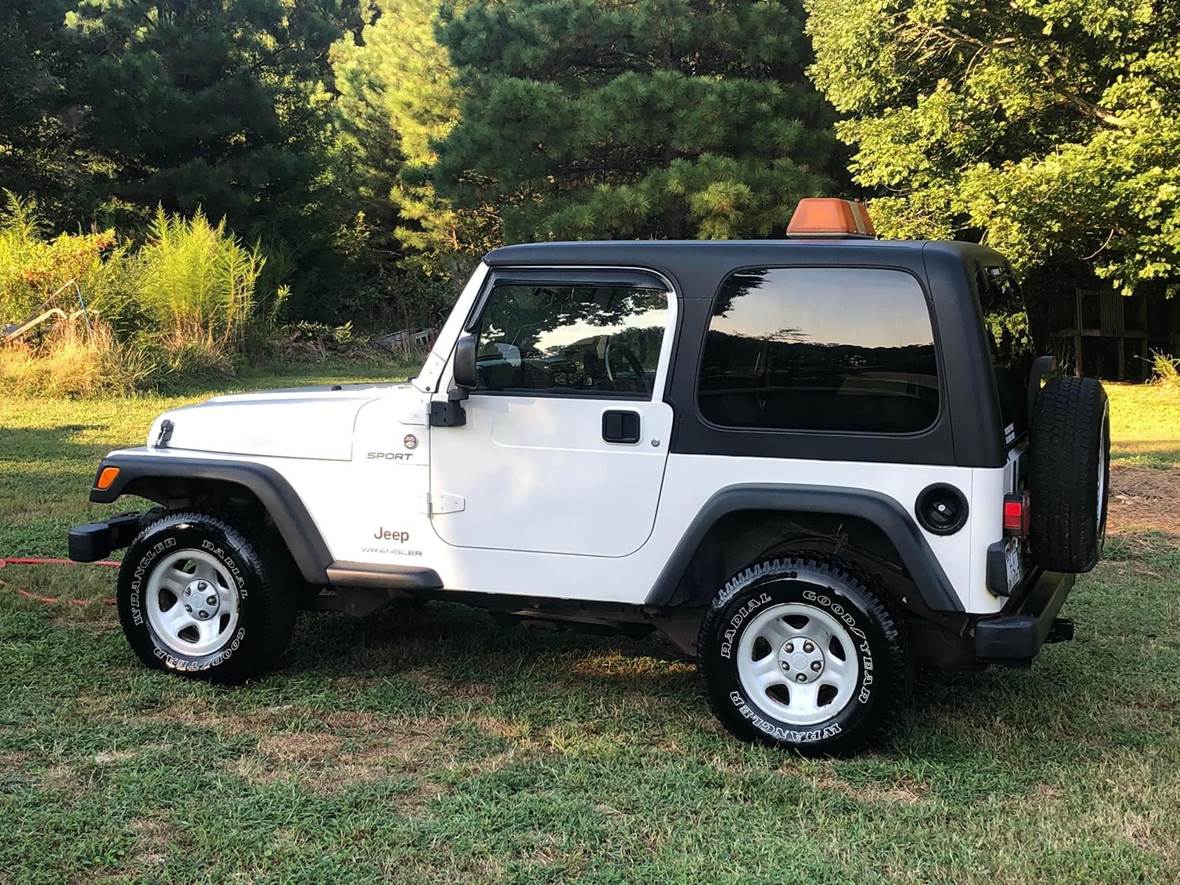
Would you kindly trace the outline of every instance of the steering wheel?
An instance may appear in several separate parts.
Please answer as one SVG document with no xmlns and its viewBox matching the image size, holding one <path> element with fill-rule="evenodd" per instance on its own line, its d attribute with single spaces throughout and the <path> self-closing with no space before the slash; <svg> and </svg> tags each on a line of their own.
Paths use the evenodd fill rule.
<svg viewBox="0 0 1180 885">
<path fill-rule="evenodd" d="M 611 362 L 612 349 L 617 351 L 639 383 L 641 390 L 645 393 L 649 392 L 646 376 L 641 363 L 634 353 L 624 345 L 614 343 L 608 340 L 603 358 L 603 363 L 609 380 L 614 384 L 618 381 Z"/>
</svg>

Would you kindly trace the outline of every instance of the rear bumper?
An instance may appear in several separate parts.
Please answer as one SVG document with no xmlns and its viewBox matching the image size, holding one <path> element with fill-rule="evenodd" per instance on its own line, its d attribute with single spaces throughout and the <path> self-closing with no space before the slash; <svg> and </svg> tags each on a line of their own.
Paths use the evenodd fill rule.
<svg viewBox="0 0 1180 885">
<path fill-rule="evenodd" d="M 1046 641 L 1072 637 L 1072 626 L 1056 617 L 1075 582 L 1075 575 L 1042 571 L 1012 609 L 996 616 L 982 619 L 976 622 L 974 630 L 974 643 L 975 657 L 982 663 L 994 663 L 1020 666 L 1029 664 Z"/>
<path fill-rule="evenodd" d="M 128 512 L 113 516 L 104 522 L 85 524 L 73 527 L 68 533 L 68 554 L 70 559 L 76 562 L 93 562 L 103 559 L 114 550 L 123 548 L 129 545 L 140 531 L 144 514 L 139 512 Z"/>
</svg>

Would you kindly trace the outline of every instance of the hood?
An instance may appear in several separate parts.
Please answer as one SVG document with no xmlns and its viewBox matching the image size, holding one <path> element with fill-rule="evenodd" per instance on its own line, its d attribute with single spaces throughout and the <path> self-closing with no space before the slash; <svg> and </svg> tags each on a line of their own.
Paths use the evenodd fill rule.
<svg viewBox="0 0 1180 885">
<path fill-rule="evenodd" d="M 170 421 L 173 427 L 166 446 L 171 449 L 245 455 L 343 461 L 351 460 L 355 421 L 358 412 L 365 404 L 380 398 L 406 396 L 407 404 L 420 398 L 410 384 L 398 385 L 341 385 L 293 388 L 215 397 L 203 403 L 171 410 L 160 415 L 153 424 L 147 440 L 148 447 L 157 445 L 164 421 Z"/>
</svg>

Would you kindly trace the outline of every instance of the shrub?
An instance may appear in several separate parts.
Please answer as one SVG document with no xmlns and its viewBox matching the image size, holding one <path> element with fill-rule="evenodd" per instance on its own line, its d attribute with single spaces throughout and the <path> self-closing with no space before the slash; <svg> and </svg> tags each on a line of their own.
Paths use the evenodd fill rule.
<svg viewBox="0 0 1180 885">
<path fill-rule="evenodd" d="M 89 311 L 100 313 L 110 324 L 123 325 L 129 323 L 134 312 L 133 288 L 125 245 L 119 244 L 113 230 L 82 234 L 64 234 L 48 239 L 34 200 L 24 200 L 5 190 L 5 206 L 0 212 L 0 321 L 19 323 L 50 307 L 57 307 L 70 311 L 78 309 L 80 297 Z"/>
<path fill-rule="evenodd" d="M 1153 382 L 1162 385 L 1180 390 L 1180 358 L 1176 358 L 1159 351 L 1152 351 L 1152 358 Z"/>
<path fill-rule="evenodd" d="M 258 248 L 246 249 L 237 238 L 226 230 L 225 220 L 213 226 L 200 210 L 190 219 L 169 215 L 159 208 L 149 229 L 147 241 L 136 255 L 136 297 L 139 305 L 164 343 L 173 347 L 194 343 L 205 350 L 235 351 L 240 349 L 244 333 L 254 305 L 254 288 L 265 261 Z"/>
<path fill-rule="evenodd" d="M 154 364 L 144 360 L 136 350 L 120 344 L 108 324 L 92 319 L 89 330 L 79 321 L 57 323 L 39 345 L 11 344 L 0 346 L 0 387 L 15 394 L 87 397 L 102 394 L 125 395 L 144 385 L 156 371 Z"/>
</svg>

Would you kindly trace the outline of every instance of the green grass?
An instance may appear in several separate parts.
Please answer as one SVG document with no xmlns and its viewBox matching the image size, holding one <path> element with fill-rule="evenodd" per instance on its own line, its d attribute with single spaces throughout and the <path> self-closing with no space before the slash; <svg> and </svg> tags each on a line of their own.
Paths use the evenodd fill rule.
<svg viewBox="0 0 1180 885">
<path fill-rule="evenodd" d="M 705 710 L 695 671 L 665 644 L 497 628 L 485 614 L 445 605 L 398 609 L 360 622 L 333 616 L 304 616 L 282 670 L 252 685 L 227 691 L 146 671 L 134 661 L 103 598 L 113 591 L 113 571 L 95 568 L 4 568 L 0 579 L 37 593 L 79 600 L 81 605 L 45 605 L 0 589 L 0 881 L 134 880 L 660 882 L 874 882 L 1175 881 L 1180 852 L 1180 558 L 1175 538 L 1115 537 L 1100 568 L 1082 580 L 1066 608 L 1079 625 L 1076 641 L 1046 648 L 1033 670 L 921 675 L 913 706 L 898 732 L 877 752 L 849 761 L 808 761 L 738 744 L 722 733 Z M 194 397 L 108 402 L 4 401 L 0 407 L 0 553 L 62 554 L 62 530 L 91 513 L 83 498 L 98 457 L 111 447 L 139 442 L 157 411 Z M 1177 460 L 1176 404 L 1147 389 L 1118 386 L 1111 389 L 1117 455 L 1132 460 L 1167 469 Z M 297 382 L 273 375 L 246 379 L 251 388 Z"/>
<path fill-rule="evenodd" d="M 1180 388 L 1174 386 L 1156 385 L 1108 384 L 1106 388 L 1110 397 L 1112 449 L 1112 460 L 1129 464 L 1150 467 L 1164 467 L 1180 463 Z"/>
</svg>

